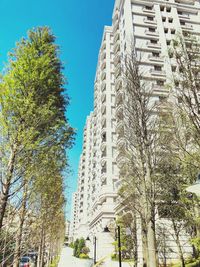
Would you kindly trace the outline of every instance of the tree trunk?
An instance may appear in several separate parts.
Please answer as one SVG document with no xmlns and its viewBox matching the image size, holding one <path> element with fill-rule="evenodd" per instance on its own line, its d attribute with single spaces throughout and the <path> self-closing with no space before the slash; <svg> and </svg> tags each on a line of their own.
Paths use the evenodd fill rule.
<svg viewBox="0 0 200 267">
<path fill-rule="evenodd" d="M 27 186 L 25 186 L 24 191 L 24 195 L 23 197 L 21 210 L 19 226 L 19 232 L 18 230 L 15 246 L 15 250 L 13 263 L 13 267 L 17 267 L 19 266 L 19 262 L 21 255 L 21 247 L 22 239 L 23 229 L 25 218 L 26 212 L 27 194 Z"/>
<path fill-rule="evenodd" d="M 181 262 L 181 267 L 185 267 L 185 262 L 182 250 L 182 248 L 179 237 L 179 233 L 177 227 L 177 226 L 174 220 L 172 220 L 173 227 L 175 235 L 175 240 L 177 245 L 179 257 Z"/>
<path fill-rule="evenodd" d="M 42 227 L 41 236 L 39 247 L 38 251 L 37 266 L 38 267 L 43 267 L 44 263 L 44 255 L 45 243 L 44 245 L 45 241 L 44 228 L 45 227 Z"/>
<path fill-rule="evenodd" d="M 135 211 L 134 213 L 134 220 L 133 224 L 135 225 L 133 225 L 134 233 L 133 237 L 134 243 L 134 253 L 135 267 L 137 267 L 138 263 L 137 265 L 138 261 L 138 245 L 137 230 L 137 217 Z"/>
<path fill-rule="evenodd" d="M 148 246 L 147 231 L 146 225 L 143 219 L 141 219 L 142 235 L 142 244 L 143 260 L 143 267 L 148 267 L 148 261 L 149 263 L 148 254 Z"/>
<path fill-rule="evenodd" d="M 6 180 L 4 184 L 3 185 L 3 189 L 0 196 L 0 232 L 1 230 L 3 225 L 3 221 L 5 214 L 6 209 L 9 196 L 10 189 L 12 177 L 14 169 L 14 166 L 17 149 L 17 146 L 14 146 L 11 152 L 10 158 L 8 164 L 8 170 L 6 176 Z"/>
<path fill-rule="evenodd" d="M 147 234 L 148 240 L 148 247 L 149 263 L 149 267 L 157 267 L 158 265 L 157 253 L 156 248 L 157 250 L 156 245 L 155 228 L 154 221 L 153 223 L 151 219 L 150 222 L 148 224 L 148 230 Z"/>
</svg>

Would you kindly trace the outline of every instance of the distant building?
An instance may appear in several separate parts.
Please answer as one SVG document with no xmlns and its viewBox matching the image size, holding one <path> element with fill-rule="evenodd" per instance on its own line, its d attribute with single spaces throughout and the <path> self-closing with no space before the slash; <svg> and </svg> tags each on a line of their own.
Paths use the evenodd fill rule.
<svg viewBox="0 0 200 267">
<path fill-rule="evenodd" d="M 75 236 L 76 238 L 75 232 L 77 221 L 77 193 L 75 193 L 77 192 L 73 193 L 72 198 L 72 204 L 71 217 L 71 221 L 69 229 L 69 242 L 74 242 Z"/>
</svg>

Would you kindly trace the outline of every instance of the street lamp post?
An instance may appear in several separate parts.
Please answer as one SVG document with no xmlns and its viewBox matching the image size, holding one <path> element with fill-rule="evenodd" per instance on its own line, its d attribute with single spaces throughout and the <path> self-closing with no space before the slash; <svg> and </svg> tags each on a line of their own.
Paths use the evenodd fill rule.
<svg viewBox="0 0 200 267">
<path fill-rule="evenodd" d="M 119 257 L 119 267 L 122 267 L 121 250 L 121 235 L 120 230 L 121 230 L 119 225 L 117 226 L 118 234 L 118 243 Z"/>
<path fill-rule="evenodd" d="M 94 264 L 96 264 L 96 248 L 97 240 L 96 236 L 94 236 Z"/>
<path fill-rule="evenodd" d="M 119 264 L 119 267 L 122 267 L 122 262 L 121 247 L 121 230 L 119 225 L 117 225 L 117 230 L 116 228 L 117 233 L 118 247 Z M 109 233 L 110 231 L 107 226 L 105 227 L 103 232 L 105 233 Z"/>
<path fill-rule="evenodd" d="M 97 239 L 95 235 L 93 238 L 93 240 L 94 244 L 93 242 L 94 248 L 94 266 L 96 263 L 96 257 L 97 245 L 96 247 L 97 243 Z M 89 235 L 86 239 L 86 241 L 91 241 L 89 237 Z"/>
</svg>

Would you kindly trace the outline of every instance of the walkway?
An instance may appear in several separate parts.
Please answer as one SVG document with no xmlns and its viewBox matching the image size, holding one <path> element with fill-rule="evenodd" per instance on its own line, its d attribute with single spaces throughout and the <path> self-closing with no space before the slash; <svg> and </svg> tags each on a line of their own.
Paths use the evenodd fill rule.
<svg viewBox="0 0 200 267">
<path fill-rule="evenodd" d="M 62 250 L 59 265 L 58 263 L 58 267 L 91 267 L 92 265 L 92 261 L 90 260 L 81 260 L 76 258 L 72 256 L 73 252 L 74 251 L 70 248 L 66 247 L 65 246 Z"/>
</svg>

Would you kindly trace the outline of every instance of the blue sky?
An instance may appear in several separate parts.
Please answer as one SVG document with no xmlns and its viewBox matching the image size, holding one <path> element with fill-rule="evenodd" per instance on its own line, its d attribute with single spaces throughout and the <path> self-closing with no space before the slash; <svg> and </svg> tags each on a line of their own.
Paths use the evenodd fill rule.
<svg viewBox="0 0 200 267">
<path fill-rule="evenodd" d="M 71 103 L 67 113 L 71 124 L 77 131 L 76 144 L 69 153 L 69 158 L 73 173 L 68 178 L 68 186 L 66 193 L 68 198 L 67 215 L 69 217 L 71 199 L 71 194 L 76 188 L 76 184 L 78 164 L 82 146 L 82 132 L 86 117 L 93 108 L 93 85 L 95 74 L 99 47 L 101 42 L 102 34 L 104 25 L 111 25 L 112 12 L 114 4 L 114 0 L 59 0 L 0 0 L 0 8 L 1 12 L 0 21 L 0 68 L 2 68 L 7 59 L 7 54 L 11 49 L 15 47 L 15 43 L 23 36 L 25 36 L 28 29 L 38 26 L 50 26 L 57 38 L 57 42 L 60 46 L 61 50 L 61 58 L 65 65 L 65 74 L 68 80 L 67 90 L 71 98 Z"/>
</svg>

